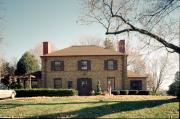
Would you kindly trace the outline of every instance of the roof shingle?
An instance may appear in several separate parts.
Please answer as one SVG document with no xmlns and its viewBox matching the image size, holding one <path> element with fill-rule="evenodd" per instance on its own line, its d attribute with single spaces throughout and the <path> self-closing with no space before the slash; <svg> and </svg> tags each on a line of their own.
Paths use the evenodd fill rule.
<svg viewBox="0 0 180 119">
<path fill-rule="evenodd" d="M 141 75 L 143 74 L 136 73 L 132 71 L 128 71 L 127 76 L 129 78 L 133 78 L 137 77 L 139 78 L 142 77 L 140 78 L 144 77 L 148 77 L 145 75 Z"/>
<path fill-rule="evenodd" d="M 83 45 L 81 46 L 73 46 L 66 48 L 65 48 L 61 50 L 56 51 L 45 55 L 43 55 L 43 57 L 50 56 L 99 56 L 106 55 L 104 56 L 109 55 L 125 55 L 121 53 L 113 50 L 111 49 L 106 49 L 98 46 L 92 45 Z"/>
</svg>

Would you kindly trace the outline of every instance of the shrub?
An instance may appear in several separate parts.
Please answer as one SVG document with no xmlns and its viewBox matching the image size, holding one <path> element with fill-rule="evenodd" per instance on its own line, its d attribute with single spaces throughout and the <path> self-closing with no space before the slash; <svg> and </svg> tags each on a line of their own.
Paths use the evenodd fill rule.
<svg viewBox="0 0 180 119">
<path fill-rule="evenodd" d="M 157 92 L 153 92 L 153 91 L 149 94 L 152 95 L 160 96 L 161 95 Z"/>
<path fill-rule="evenodd" d="M 150 92 L 150 96 L 151 95 L 163 96 L 167 96 L 167 92 L 166 91 L 162 91 L 152 92 L 154 91 Z"/>
<path fill-rule="evenodd" d="M 95 95 L 101 95 L 103 93 L 101 92 L 95 92 Z"/>
<path fill-rule="evenodd" d="M 170 95 L 177 96 L 177 98 L 180 98 L 180 89 L 179 91 L 180 87 L 180 84 L 179 86 L 180 82 L 180 72 L 178 72 L 180 71 L 176 72 L 175 76 L 174 81 L 169 87 L 169 90 L 166 92 Z"/>
<path fill-rule="evenodd" d="M 177 84 L 176 83 L 172 83 L 169 87 L 169 90 L 166 92 L 170 95 L 171 95 L 175 96 L 176 94 L 176 86 Z"/>
<path fill-rule="evenodd" d="M 128 95 L 129 91 L 127 90 L 120 90 L 120 95 Z"/>
<path fill-rule="evenodd" d="M 138 90 L 129 90 L 129 94 L 127 95 L 137 95 L 138 94 Z"/>
<path fill-rule="evenodd" d="M 76 90 L 72 89 L 18 89 L 14 90 L 16 91 L 16 97 L 27 97 L 42 96 L 70 96 L 77 95 L 78 93 Z"/>
<path fill-rule="evenodd" d="M 113 90 L 111 93 L 114 95 L 119 95 L 120 93 L 121 92 L 117 90 Z"/>
<path fill-rule="evenodd" d="M 98 81 L 97 86 L 96 96 L 97 95 L 103 94 L 102 93 L 100 81 Z"/>
<path fill-rule="evenodd" d="M 138 93 L 138 95 L 150 95 L 150 91 L 146 91 L 140 90 Z"/>
</svg>

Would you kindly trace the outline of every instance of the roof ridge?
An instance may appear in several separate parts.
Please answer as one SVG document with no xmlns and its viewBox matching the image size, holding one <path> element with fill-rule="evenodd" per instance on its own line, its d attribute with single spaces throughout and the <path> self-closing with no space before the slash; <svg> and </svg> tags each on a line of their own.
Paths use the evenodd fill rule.
<svg viewBox="0 0 180 119">
<path fill-rule="evenodd" d="M 91 46 L 95 46 L 99 47 L 101 46 L 93 45 L 73 45 L 70 47 L 82 47 Z"/>
</svg>

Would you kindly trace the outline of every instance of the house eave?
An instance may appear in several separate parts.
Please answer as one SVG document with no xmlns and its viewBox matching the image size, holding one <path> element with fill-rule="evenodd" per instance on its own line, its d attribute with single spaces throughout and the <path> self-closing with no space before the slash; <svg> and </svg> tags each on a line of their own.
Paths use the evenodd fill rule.
<svg viewBox="0 0 180 119">
<path fill-rule="evenodd" d="M 50 57 L 84 57 L 97 56 L 129 56 L 126 54 L 121 54 L 117 55 L 118 54 L 114 55 L 60 55 L 56 56 L 58 55 L 52 56 L 54 55 L 50 56 L 45 56 L 47 55 L 40 56 L 41 58 Z"/>
</svg>

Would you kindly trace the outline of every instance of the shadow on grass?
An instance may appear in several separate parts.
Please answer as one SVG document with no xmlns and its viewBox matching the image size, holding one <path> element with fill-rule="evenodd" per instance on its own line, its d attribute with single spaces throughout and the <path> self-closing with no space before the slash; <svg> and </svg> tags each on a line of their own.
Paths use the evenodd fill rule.
<svg viewBox="0 0 180 119">
<path fill-rule="evenodd" d="M 104 103 L 113 103 L 117 102 L 117 103 L 121 101 L 103 101 L 99 100 L 101 101 L 93 101 L 89 102 L 91 101 L 87 102 L 66 102 L 52 103 L 8 103 L 0 104 L 0 109 L 6 109 L 15 108 L 21 106 L 31 106 L 35 105 L 39 106 L 52 105 L 64 105 L 77 104 L 77 105 L 80 104 L 89 104 Z"/>
<path fill-rule="evenodd" d="M 59 103 L 40 103 L 16 104 L 0 104 L 0 109 L 3 109 L 4 106 L 7 106 L 4 109 L 7 109 L 9 105 L 9 108 L 13 108 L 18 106 L 35 105 L 53 105 L 70 104 L 77 104 L 77 106 L 81 104 L 91 104 L 100 103 L 103 105 L 99 106 L 89 107 L 80 109 L 80 110 L 65 112 L 64 114 L 63 112 L 48 114 L 38 115 L 28 118 L 59 118 L 63 117 L 68 118 L 72 117 L 75 118 L 94 118 L 103 116 L 109 114 L 125 111 L 129 111 L 138 110 L 146 108 L 150 108 L 158 106 L 163 104 L 172 102 L 177 101 L 173 99 L 169 99 L 167 100 L 152 100 L 134 101 L 108 101 L 84 102 L 77 102 Z M 115 103 L 113 104 L 107 104 L 109 103 Z"/>
</svg>

